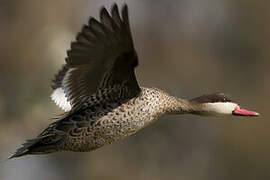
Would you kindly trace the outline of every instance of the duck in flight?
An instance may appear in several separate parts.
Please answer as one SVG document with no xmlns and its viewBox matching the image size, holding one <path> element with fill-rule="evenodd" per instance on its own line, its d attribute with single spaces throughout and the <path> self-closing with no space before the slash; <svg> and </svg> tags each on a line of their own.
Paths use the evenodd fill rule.
<svg viewBox="0 0 270 180">
<path fill-rule="evenodd" d="M 122 6 L 121 17 L 117 5 L 113 4 L 110 15 L 104 7 L 100 10 L 100 22 L 91 17 L 87 25 L 84 25 L 81 31 L 76 37 L 76 41 L 71 43 L 71 48 L 67 53 L 66 63 L 56 75 L 52 85 L 53 91 L 51 98 L 59 107 L 67 112 L 54 122 L 35 138 L 27 141 L 9 158 L 21 157 L 20 156 L 36 154 L 44 154 L 62 151 L 68 151 L 85 152 L 94 150 L 103 146 L 120 140 L 133 134 L 154 122 L 161 116 L 167 114 L 184 114 L 188 113 L 197 115 L 212 116 L 230 115 L 247 116 L 258 116 L 258 113 L 240 108 L 240 106 L 222 93 L 217 93 L 208 95 L 204 95 L 190 100 L 181 99 L 170 95 L 162 90 L 155 88 L 140 87 L 136 79 L 134 70 L 138 63 L 138 58 L 133 43 L 129 22 L 127 5 Z"/>
</svg>

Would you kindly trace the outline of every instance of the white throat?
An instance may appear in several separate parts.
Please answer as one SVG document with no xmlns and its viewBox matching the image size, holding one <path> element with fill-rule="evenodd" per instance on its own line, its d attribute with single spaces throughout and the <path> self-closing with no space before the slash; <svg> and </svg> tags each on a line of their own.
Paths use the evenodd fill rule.
<svg viewBox="0 0 270 180">
<path fill-rule="evenodd" d="M 230 102 L 216 102 L 212 103 L 204 103 L 202 106 L 203 111 L 204 111 L 212 115 L 232 115 L 232 113 L 235 109 L 237 105 L 237 104 Z"/>
</svg>

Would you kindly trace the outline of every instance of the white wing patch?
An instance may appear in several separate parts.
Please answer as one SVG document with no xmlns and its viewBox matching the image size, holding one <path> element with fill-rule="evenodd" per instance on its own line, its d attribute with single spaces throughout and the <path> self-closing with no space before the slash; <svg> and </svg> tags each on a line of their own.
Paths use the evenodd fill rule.
<svg viewBox="0 0 270 180">
<path fill-rule="evenodd" d="M 51 99 L 62 109 L 67 112 L 68 111 L 72 110 L 71 109 L 71 105 L 69 101 L 68 103 L 67 97 L 66 97 L 63 89 L 62 88 L 59 88 L 55 89 L 51 95 Z"/>
</svg>

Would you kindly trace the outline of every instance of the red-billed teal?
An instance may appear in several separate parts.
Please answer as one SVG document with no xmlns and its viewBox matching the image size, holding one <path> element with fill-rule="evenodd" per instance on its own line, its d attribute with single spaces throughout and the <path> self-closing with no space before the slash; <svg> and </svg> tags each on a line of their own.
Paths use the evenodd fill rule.
<svg viewBox="0 0 270 180">
<path fill-rule="evenodd" d="M 39 135 L 35 138 L 27 141 L 17 151 L 11 158 L 32 154 L 43 154 L 61 151 L 77 151 L 82 152 L 93 150 L 120 140 L 133 134 L 154 122 L 161 116 L 167 114 L 180 114 L 189 113 L 199 115 L 206 115 L 210 116 L 225 115 L 258 116 L 258 113 L 241 109 L 239 105 L 222 93 L 217 93 L 208 95 L 204 95 L 190 100 L 186 100 L 171 96 L 167 93 L 159 89 L 153 88 L 140 87 L 136 79 L 134 70 L 138 63 L 138 58 L 133 44 L 128 17 L 128 10 L 127 5 L 124 5 L 120 16 L 117 5 L 114 3 L 110 15 L 104 7 L 100 10 L 100 22 L 93 18 L 90 19 L 87 25 L 84 25 L 80 33 L 76 36 L 76 41 L 71 43 L 71 49 L 67 53 L 66 63 L 54 78 L 52 87 L 54 91 L 51 97 L 55 102 L 58 105 L 67 112 L 61 117 L 51 124 Z"/>
</svg>

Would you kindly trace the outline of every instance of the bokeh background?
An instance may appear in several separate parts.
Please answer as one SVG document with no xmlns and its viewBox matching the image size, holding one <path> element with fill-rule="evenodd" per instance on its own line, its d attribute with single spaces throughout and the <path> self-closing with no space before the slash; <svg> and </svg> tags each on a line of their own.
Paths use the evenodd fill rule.
<svg viewBox="0 0 270 180">
<path fill-rule="evenodd" d="M 169 179 L 198 180 L 270 180 L 270 124 L 269 120 L 270 80 L 270 1 L 262 0 L 143 0 L 113 0 L 71 0 L 45 1 L 27 0 L 23 1 L 9 0 L 0 0 L 0 153 L 0 161 L 4 160 L 26 139 L 34 137 L 52 121 L 51 117 L 62 113 L 50 99 L 50 80 L 64 62 L 66 51 L 89 16 L 97 17 L 102 4 L 109 9 L 114 1 L 121 5 L 125 2 L 128 4 L 133 36 L 141 64 L 137 69 L 137 75 L 141 85 L 160 88 L 180 97 L 189 98 L 212 92 L 224 92 L 229 94 L 244 107 L 262 113 L 260 118 L 225 117 L 221 118 L 206 118 L 188 115 L 176 116 L 165 116 L 151 126 L 124 140 L 89 153 L 61 153 L 39 156 L 31 156 L 0 163 L 0 180 L 71 180 L 75 179 L 86 180 L 94 179 L 103 180 L 153 180 Z"/>
</svg>

